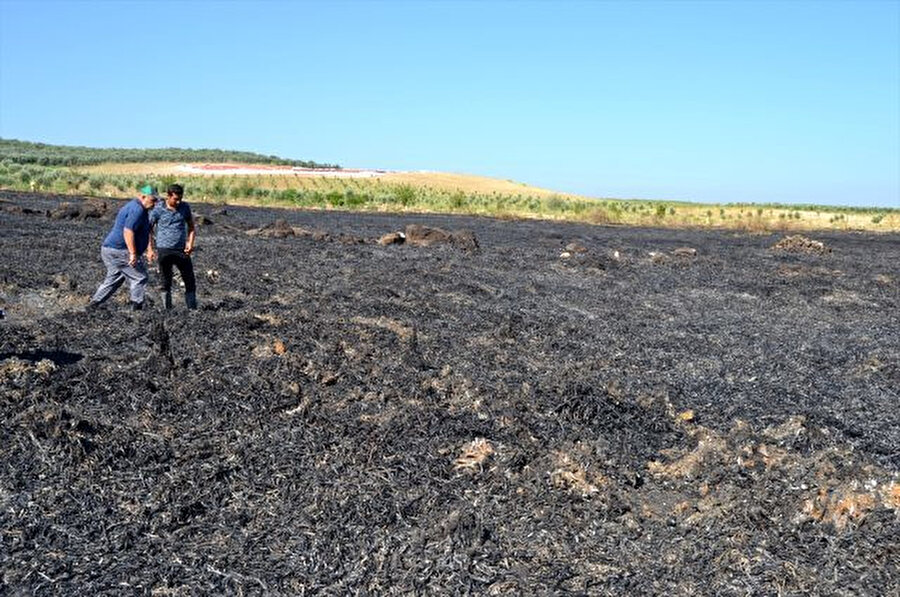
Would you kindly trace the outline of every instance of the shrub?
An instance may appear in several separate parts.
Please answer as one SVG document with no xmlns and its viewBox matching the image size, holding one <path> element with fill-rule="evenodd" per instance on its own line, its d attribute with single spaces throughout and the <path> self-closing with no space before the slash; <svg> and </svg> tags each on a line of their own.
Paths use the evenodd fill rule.
<svg viewBox="0 0 900 597">
<path fill-rule="evenodd" d="M 591 210 L 588 214 L 588 220 L 595 224 L 607 224 L 612 222 L 609 212 L 605 209 L 601 207 L 598 207 Z"/>
<path fill-rule="evenodd" d="M 332 190 L 325 195 L 325 199 L 328 204 L 335 207 L 339 207 L 344 205 L 344 195 L 336 190 Z"/>
<path fill-rule="evenodd" d="M 366 203 L 367 199 L 366 195 L 359 194 L 351 190 L 347 190 L 344 195 L 345 204 L 349 207 L 358 207 Z"/>
<path fill-rule="evenodd" d="M 452 194 L 450 198 L 450 205 L 454 208 L 462 208 L 466 203 L 466 195 L 461 191 L 458 190 Z"/>
<path fill-rule="evenodd" d="M 278 192 L 277 197 L 278 201 L 290 202 L 296 202 L 299 196 L 297 190 L 293 188 L 288 188 Z"/>
<path fill-rule="evenodd" d="M 565 201 L 561 198 L 555 195 L 552 195 L 547 199 L 545 204 L 548 211 L 555 212 L 564 211 L 567 206 Z"/>
<path fill-rule="evenodd" d="M 88 186 L 92 192 L 99 193 L 106 185 L 108 181 L 105 177 L 90 177 L 88 181 Z"/>
<path fill-rule="evenodd" d="M 40 174 L 37 178 L 37 182 L 43 187 L 48 187 L 52 185 L 60 176 L 57 170 L 48 169 Z"/>
<path fill-rule="evenodd" d="M 417 194 L 415 187 L 407 184 L 396 186 L 395 193 L 395 197 L 397 202 L 404 206 L 407 206 L 416 202 Z"/>
</svg>

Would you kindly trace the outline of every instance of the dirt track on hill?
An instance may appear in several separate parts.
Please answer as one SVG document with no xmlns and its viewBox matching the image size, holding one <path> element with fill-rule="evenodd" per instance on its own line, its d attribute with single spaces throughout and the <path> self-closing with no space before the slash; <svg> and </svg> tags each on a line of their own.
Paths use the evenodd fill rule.
<svg viewBox="0 0 900 597">
<path fill-rule="evenodd" d="M 199 311 L 127 311 L 123 289 L 107 310 L 84 312 L 82 307 L 104 274 L 98 248 L 118 204 L 43 196 L 0 192 L 0 409 L 0 593 L 30 595 L 89 594 L 156 595 L 247 594 L 897 595 L 900 590 L 900 235 L 819 233 L 822 251 L 772 235 L 620 228 L 443 216 L 400 216 L 193 206 L 205 218 L 198 239 Z M 416 224 L 456 233 L 427 246 L 379 245 L 378 238 Z"/>
</svg>

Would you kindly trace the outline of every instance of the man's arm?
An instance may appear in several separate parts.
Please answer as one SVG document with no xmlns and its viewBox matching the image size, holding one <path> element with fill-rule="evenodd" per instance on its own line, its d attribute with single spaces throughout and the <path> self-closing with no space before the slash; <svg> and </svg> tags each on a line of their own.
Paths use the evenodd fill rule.
<svg viewBox="0 0 900 597">
<path fill-rule="evenodd" d="M 134 237 L 134 231 L 127 227 L 123 229 L 123 236 L 129 255 L 129 260 L 128 262 L 129 266 L 134 266 L 137 261 L 136 247 Z"/>
<path fill-rule="evenodd" d="M 188 232 L 184 252 L 189 255 L 192 253 L 196 235 L 196 229 L 194 220 L 192 214 L 187 220 L 187 228 Z"/>
<path fill-rule="evenodd" d="M 151 220 L 148 243 L 146 254 L 147 256 L 148 262 L 152 262 L 155 256 L 154 246 L 155 234 L 155 230 L 156 226 L 154 220 Z"/>
</svg>

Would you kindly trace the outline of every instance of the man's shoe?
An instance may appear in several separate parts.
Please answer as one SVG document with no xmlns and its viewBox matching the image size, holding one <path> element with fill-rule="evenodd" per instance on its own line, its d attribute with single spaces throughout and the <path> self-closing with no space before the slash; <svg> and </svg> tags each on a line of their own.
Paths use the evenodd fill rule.
<svg viewBox="0 0 900 597">
<path fill-rule="evenodd" d="M 197 301 L 195 292 L 185 292 L 185 299 L 186 305 L 188 309 L 193 310 L 197 308 Z"/>
<path fill-rule="evenodd" d="M 102 303 L 91 300 L 90 300 L 86 306 L 85 306 L 84 310 L 88 312 L 93 311 L 99 310 L 101 306 Z"/>
<path fill-rule="evenodd" d="M 171 292 L 164 291 L 162 294 L 164 308 L 168 310 L 172 308 L 172 299 Z"/>
<path fill-rule="evenodd" d="M 141 302 L 131 302 L 131 308 L 134 312 L 135 311 L 143 310 L 143 303 Z"/>
</svg>

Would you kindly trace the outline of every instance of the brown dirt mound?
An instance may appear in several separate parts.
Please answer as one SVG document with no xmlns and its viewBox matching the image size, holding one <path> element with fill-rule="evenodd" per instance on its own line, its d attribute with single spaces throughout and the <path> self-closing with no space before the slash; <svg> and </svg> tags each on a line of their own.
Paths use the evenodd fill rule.
<svg viewBox="0 0 900 597">
<path fill-rule="evenodd" d="M 418 224 L 411 224 L 406 227 L 405 234 L 406 243 L 415 246 L 427 247 L 437 244 L 448 244 L 466 250 L 477 250 L 479 246 L 477 239 L 472 231 L 466 230 L 447 231 L 440 228 L 425 226 Z"/>
<path fill-rule="evenodd" d="M 797 253 L 816 254 L 826 254 L 831 252 L 831 248 L 827 247 L 823 242 L 810 239 L 802 235 L 792 235 L 784 238 L 772 247 L 775 250 Z"/>
</svg>

